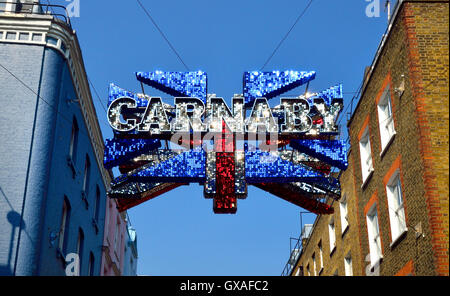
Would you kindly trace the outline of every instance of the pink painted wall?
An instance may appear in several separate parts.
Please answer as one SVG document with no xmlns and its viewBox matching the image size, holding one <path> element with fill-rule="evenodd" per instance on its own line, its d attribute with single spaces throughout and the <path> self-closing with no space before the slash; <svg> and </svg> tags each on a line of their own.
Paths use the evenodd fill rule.
<svg viewBox="0 0 450 296">
<path fill-rule="evenodd" d="M 127 224 L 124 215 L 118 212 L 115 200 L 108 198 L 107 202 L 105 220 L 104 238 L 103 245 L 102 259 L 101 276 L 117 276 L 122 275 L 124 260 L 124 253 L 127 236 Z"/>
</svg>

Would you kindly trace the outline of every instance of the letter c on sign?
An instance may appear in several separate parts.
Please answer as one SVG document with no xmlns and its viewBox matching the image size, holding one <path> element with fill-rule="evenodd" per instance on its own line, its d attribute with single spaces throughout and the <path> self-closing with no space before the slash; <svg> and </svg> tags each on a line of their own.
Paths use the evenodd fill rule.
<svg viewBox="0 0 450 296">
<path fill-rule="evenodd" d="M 110 105 L 108 109 L 107 115 L 108 121 L 112 128 L 117 131 L 122 132 L 128 132 L 136 128 L 136 119 L 127 119 L 125 123 L 121 121 L 121 116 L 122 108 L 125 107 L 132 109 L 136 108 L 136 102 L 134 99 L 127 97 L 122 97 L 113 101 Z"/>
</svg>

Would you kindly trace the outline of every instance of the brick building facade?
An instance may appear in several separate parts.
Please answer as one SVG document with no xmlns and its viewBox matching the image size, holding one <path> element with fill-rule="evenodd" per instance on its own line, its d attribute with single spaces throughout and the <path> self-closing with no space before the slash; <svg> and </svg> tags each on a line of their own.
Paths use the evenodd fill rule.
<svg viewBox="0 0 450 296">
<path fill-rule="evenodd" d="M 326 215 L 320 216 L 316 219 L 311 232 L 303 242 L 302 251 L 298 261 L 292 272 L 293 275 L 303 275 L 307 276 L 322 275 L 345 275 L 345 265 L 351 264 L 353 268 L 359 270 L 364 267 L 360 252 L 358 221 L 354 188 L 354 168 L 352 162 L 349 162 L 348 168 L 342 175 L 340 179 L 342 189 L 342 197 L 340 202 L 329 200 L 336 212 L 332 215 Z M 348 157 L 352 158 L 352 152 L 350 151 Z M 343 260 L 347 257 L 347 263 Z"/>
<path fill-rule="evenodd" d="M 305 244 L 291 273 L 293 275 L 449 275 L 449 221 L 448 217 L 449 147 L 449 1 L 398 1 L 389 25 L 372 64 L 365 73 L 359 101 L 348 123 L 348 128 L 351 148 L 349 152 L 349 168 L 340 176 L 342 195 L 340 202 L 334 202 L 335 214 L 318 216 L 310 236 Z"/>
</svg>

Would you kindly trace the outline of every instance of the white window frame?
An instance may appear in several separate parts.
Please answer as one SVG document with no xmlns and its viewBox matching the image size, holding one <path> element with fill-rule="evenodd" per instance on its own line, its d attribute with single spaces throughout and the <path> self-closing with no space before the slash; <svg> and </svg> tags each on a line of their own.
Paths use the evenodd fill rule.
<svg viewBox="0 0 450 296">
<path fill-rule="evenodd" d="M 333 252 L 336 247 L 336 235 L 335 226 L 334 217 L 330 219 L 328 226 L 329 234 L 330 250 L 330 254 Z"/>
<path fill-rule="evenodd" d="M 312 256 L 313 268 L 314 276 L 317 276 L 317 268 L 316 263 L 315 252 Z"/>
<path fill-rule="evenodd" d="M 319 273 L 321 272 L 324 266 L 323 261 L 323 254 L 322 241 L 320 241 L 318 245 L 319 251 L 319 261 L 320 259 L 319 268 Z"/>
<path fill-rule="evenodd" d="M 349 252 L 344 258 L 344 264 L 345 276 L 353 276 L 353 270 L 352 261 L 351 252 Z"/>
<path fill-rule="evenodd" d="M 400 173 L 399 168 L 391 177 L 386 186 L 386 191 L 387 195 L 389 212 L 389 216 L 391 231 L 392 243 L 394 243 L 403 233 L 407 231 L 406 219 L 404 207 L 404 202 L 401 184 Z"/>
<path fill-rule="evenodd" d="M 64 197 L 63 204 L 62 214 L 61 221 L 59 235 L 58 247 L 60 251 L 65 252 L 64 248 L 65 244 L 67 223 L 69 223 L 70 207 L 67 202 L 65 198 Z"/>
<path fill-rule="evenodd" d="M 379 227 L 379 223 L 377 209 L 377 203 L 374 203 L 368 212 L 366 216 L 367 227 L 369 244 L 370 259 L 371 267 L 374 267 L 380 260 L 382 258 L 381 239 Z"/>
<path fill-rule="evenodd" d="M 348 217 L 348 201 L 347 194 L 344 194 L 344 195 L 340 202 L 340 209 L 341 227 L 341 232 L 344 233 L 349 226 Z"/>
<path fill-rule="evenodd" d="M 82 191 L 87 195 L 88 193 L 90 177 L 91 168 L 91 164 L 90 159 L 88 155 L 86 155 L 84 172 L 84 176 L 83 180 Z"/>
<path fill-rule="evenodd" d="M 74 119 L 72 124 L 72 128 L 70 141 L 69 150 L 69 157 L 73 160 L 71 161 L 75 162 L 78 145 L 79 129 L 76 119 Z"/>
<path fill-rule="evenodd" d="M 370 175 L 374 170 L 373 165 L 373 161 L 371 149 L 370 137 L 369 126 L 367 126 L 359 142 L 360 152 L 361 165 L 362 173 L 362 178 L 363 186 Z"/>
<path fill-rule="evenodd" d="M 390 94 L 390 86 L 387 86 L 382 95 L 382 96 L 377 105 L 379 123 L 379 127 L 381 140 L 381 154 L 388 145 L 392 138 L 396 134 L 395 130 L 394 121 L 393 115 L 392 102 Z"/>
</svg>

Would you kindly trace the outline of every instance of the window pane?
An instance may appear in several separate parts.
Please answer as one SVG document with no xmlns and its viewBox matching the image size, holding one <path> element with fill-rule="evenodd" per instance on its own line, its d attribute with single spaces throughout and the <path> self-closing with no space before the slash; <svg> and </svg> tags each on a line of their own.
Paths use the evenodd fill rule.
<svg viewBox="0 0 450 296">
<path fill-rule="evenodd" d="M 403 231 L 407 230 L 406 222 L 405 217 L 404 209 L 402 208 L 398 210 L 398 216 L 399 230 L 399 236 Z"/>
<path fill-rule="evenodd" d="M 319 248 L 319 257 L 320 262 L 319 265 L 321 270 L 323 267 L 323 255 L 322 246 L 322 242 L 320 242 L 318 246 Z"/>
<path fill-rule="evenodd" d="M 363 136 L 360 141 L 360 151 L 361 163 L 362 175 L 363 183 L 369 175 L 369 174 L 373 169 L 371 151 L 369 135 L 368 128 L 367 128 Z"/>
<path fill-rule="evenodd" d="M 391 100 L 389 87 L 384 91 L 383 97 L 380 101 L 378 105 L 379 126 L 380 132 L 382 149 L 384 149 L 393 135 L 395 134 L 393 117 Z"/>
<path fill-rule="evenodd" d="M 59 238 L 58 246 L 61 251 L 65 254 L 66 252 L 68 235 L 69 233 L 70 216 L 71 210 L 70 205 L 67 199 L 68 198 L 64 196 L 62 214 L 60 227 Z"/>
<path fill-rule="evenodd" d="M 347 204 L 346 200 L 345 200 L 340 203 L 340 207 L 341 223 L 341 227 L 342 227 L 341 231 L 344 232 L 348 225 L 348 216 L 347 218 L 348 213 L 347 208 Z"/>
<path fill-rule="evenodd" d="M 406 224 L 404 210 L 402 193 L 400 177 L 398 173 L 395 178 L 387 188 L 388 201 L 390 220 L 391 227 L 392 241 L 394 241 L 407 229 Z"/>
<path fill-rule="evenodd" d="M 397 208 L 401 207 L 403 204 L 402 192 L 401 187 L 401 182 L 400 177 L 397 177 L 397 180 L 395 189 L 395 193 L 397 205 Z"/>
<path fill-rule="evenodd" d="M 378 235 L 379 233 L 379 229 L 378 220 L 377 213 L 375 213 L 373 217 L 373 222 L 375 234 Z"/>
<path fill-rule="evenodd" d="M 387 99 L 386 106 L 386 113 L 387 117 L 391 117 L 392 116 L 392 112 L 391 99 L 389 89 L 387 92 L 387 96 L 386 101 Z"/>
<path fill-rule="evenodd" d="M 16 34 L 17 36 L 16 32 L 7 32 L 6 35 L 6 39 L 9 40 L 15 40 L 16 38 Z"/>
<path fill-rule="evenodd" d="M 26 41 L 30 40 L 29 39 L 29 33 L 19 33 L 19 40 Z"/>
<path fill-rule="evenodd" d="M 314 276 L 318 275 L 317 274 L 316 267 L 316 262 L 314 253 L 312 258 L 313 262 L 313 268 Z"/>
<path fill-rule="evenodd" d="M 350 255 L 348 255 L 344 258 L 345 274 L 347 276 L 351 276 L 353 275 L 352 266 L 352 260 Z"/>
<path fill-rule="evenodd" d="M 75 119 L 73 121 L 71 136 L 69 151 L 69 155 L 72 159 L 74 163 L 75 162 L 77 150 L 78 138 L 78 132 L 79 132 L 77 123 Z"/>
<path fill-rule="evenodd" d="M 89 187 L 90 169 L 90 160 L 88 156 L 86 155 L 85 167 L 84 174 L 83 186 L 83 190 L 87 195 Z"/>
<path fill-rule="evenodd" d="M 367 216 L 368 237 L 369 243 L 370 254 L 371 262 L 372 265 L 375 264 L 378 259 L 381 258 L 382 253 L 381 246 L 381 240 L 379 231 L 378 220 L 376 209 L 376 204 L 373 209 L 374 210 L 371 210 Z"/>
<path fill-rule="evenodd" d="M 335 245 L 335 231 L 334 220 L 332 220 L 329 225 L 329 232 L 330 248 L 330 252 L 334 249 Z"/>
<path fill-rule="evenodd" d="M 58 41 L 56 38 L 51 37 L 47 37 L 47 43 L 52 45 L 56 46 Z"/>
</svg>

